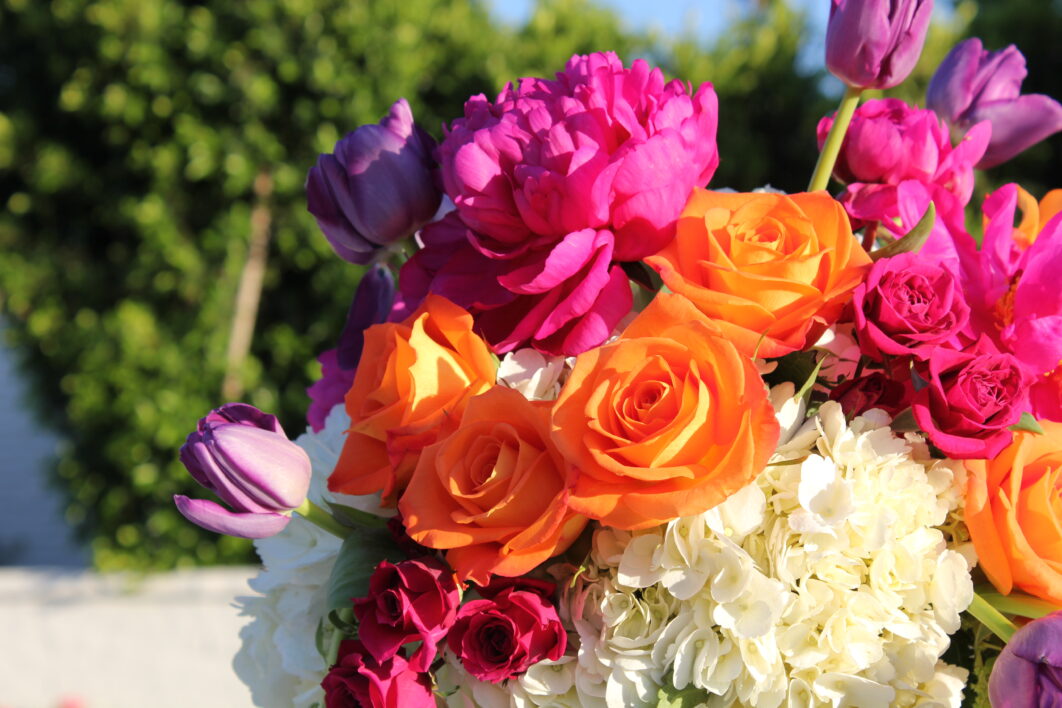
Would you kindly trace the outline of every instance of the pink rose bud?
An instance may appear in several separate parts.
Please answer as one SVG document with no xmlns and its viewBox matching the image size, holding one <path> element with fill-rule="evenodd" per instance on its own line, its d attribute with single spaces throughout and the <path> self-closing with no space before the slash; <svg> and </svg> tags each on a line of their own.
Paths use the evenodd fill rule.
<svg viewBox="0 0 1062 708">
<path fill-rule="evenodd" d="M 846 415 L 857 416 L 871 409 L 880 409 L 894 417 L 910 406 L 913 390 L 908 373 L 904 378 L 893 378 L 880 371 L 875 371 L 858 378 L 848 380 L 840 384 L 830 392 L 830 399 L 839 402 Z"/>
<path fill-rule="evenodd" d="M 877 261 L 869 271 L 866 281 L 858 286 L 853 293 L 855 329 L 862 353 L 880 362 L 884 356 L 912 356 L 921 360 L 927 360 L 936 346 L 954 343 L 956 336 L 968 322 L 970 311 L 959 283 L 950 271 L 916 253 L 904 253 Z"/>
<path fill-rule="evenodd" d="M 887 89 L 902 83 L 915 67 L 921 54 L 930 22 L 934 0 L 832 0 L 826 35 L 826 64 L 830 72 L 852 87 L 863 89 Z"/>
<path fill-rule="evenodd" d="M 490 599 L 470 601 L 461 607 L 454 625 L 447 636 L 447 643 L 461 661 L 464 668 L 473 676 L 483 681 L 495 683 L 521 675 L 531 666 L 545 659 L 556 660 L 562 656 L 566 646 L 567 636 L 554 606 L 537 593 L 509 588 Z"/>
<path fill-rule="evenodd" d="M 452 570 L 431 556 L 392 564 L 385 560 L 378 565 L 370 580 L 368 596 L 354 601 L 353 608 L 359 624 L 358 635 L 365 647 L 378 662 L 383 663 L 395 656 L 404 644 L 417 641 L 422 642 L 408 662 L 413 671 L 427 671 L 436 655 L 439 642 L 454 623 L 460 596 Z"/>
<path fill-rule="evenodd" d="M 1062 612 L 1054 612 L 1020 628 L 1007 643 L 993 667 L 989 682 L 989 696 L 993 708 L 1034 708 L 1062 706 Z"/>
<path fill-rule="evenodd" d="M 1036 94 L 1021 95 L 1021 85 L 1027 74 L 1025 58 L 1013 44 L 999 51 L 986 51 L 979 38 L 970 38 L 957 44 L 939 66 L 928 87 L 926 98 L 927 106 L 939 114 L 960 135 L 979 122 L 988 120 L 992 127 L 991 139 L 984 156 L 976 166 L 986 168 L 1000 164 L 1062 129 L 1062 104 L 1048 96 Z"/>
<path fill-rule="evenodd" d="M 195 480 L 213 492 L 233 510 L 228 510 L 212 501 L 177 495 L 173 498 L 179 511 L 194 524 L 218 533 L 249 538 L 265 538 L 280 532 L 290 521 L 290 512 L 305 502 L 311 475 L 311 463 L 305 451 L 287 438 L 275 416 L 264 413 L 252 406 L 240 403 L 230 403 L 215 410 L 201 420 L 180 451 L 180 459 Z"/>
<path fill-rule="evenodd" d="M 984 336 L 977 344 L 959 352 L 938 346 L 931 354 L 927 362 L 918 366 L 917 371 L 929 384 L 916 393 L 912 407 L 916 421 L 932 443 L 951 459 L 989 459 L 994 457 L 1011 441 L 1013 434 L 1008 428 L 1017 422 L 1027 405 L 1029 381 L 1019 361 L 1010 354 L 1000 353 Z"/>
<path fill-rule="evenodd" d="M 325 691 L 325 708 L 435 708 L 436 704 L 429 673 L 413 671 L 403 656 L 398 654 L 383 662 L 376 661 L 359 640 L 343 640 L 340 645 L 336 664 L 331 667 L 321 684 Z"/>
</svg>

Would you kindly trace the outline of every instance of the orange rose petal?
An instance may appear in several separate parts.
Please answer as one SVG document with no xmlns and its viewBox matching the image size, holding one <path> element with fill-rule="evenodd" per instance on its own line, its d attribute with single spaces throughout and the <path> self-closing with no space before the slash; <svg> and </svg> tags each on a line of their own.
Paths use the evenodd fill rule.
<svg viewBox="0 0 1062 708">
<path fill-rule="evenodd" d="M 1039 203 L 1039 221 L 1037 233 L 1043 231 L 1049 221 L 1062 210 L 1062 189 L 1056 189 L 1048 192 Z"/>
</svg>

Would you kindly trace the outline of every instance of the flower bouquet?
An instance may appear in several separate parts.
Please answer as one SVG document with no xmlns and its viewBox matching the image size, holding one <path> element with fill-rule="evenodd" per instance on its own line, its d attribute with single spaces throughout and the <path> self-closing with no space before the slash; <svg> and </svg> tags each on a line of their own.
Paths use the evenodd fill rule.
<svg viewBox="0 0 1062 708">
<path fill-rule="evenodd" d="M 241 604 L 250 617 L 234 667 L 262 706 L 951 706 L 1048 706 L 1062 702 L 1062 574 L 1062 293 L 1062 191 L 1038 201 L 1013 183 L 985 198 L 981 245 L 965 227 L 976 167 L 998 164 L 1062 127 L 1062 107 L 1048 97 L 1020 95 L 1025 61 L 1014 47 L 986 53 L 975 38 L 957 45 L 932 80 L 927 111 L 891 98 L 860 101 L 863 90 L 896 86 L 921 54 L 931 1 L 833 0 L 827 39 L 827 65 L 849 86 L 839 111 L 820 123 L 821 156 L 807 192 L 705 190 L 717 165 L 717 97 L 708 82 L 694 89 L 637 60 L 628 67 L 611 52 L 573 57 L 554 79 L 523 78 L 492 100 L 474 95 L 436 146 L 400 99 L 381 122 L 349 133 L 308 172 L 308 207 L 340 258 L 367 266 L 337 347 L 320 355 L 324 377 L 310 389 L 309 431 L 290 442 L 274 417 L 245 404 L 227 404 L 205 416 L 180 453 L 190 473 L 228 505 L 176 497 L 181 513 L 204 528 L 255 539 L 264 567 Z M 844 187 L 836 197 L 825 191 L 832 173 Z"/>
</svg>

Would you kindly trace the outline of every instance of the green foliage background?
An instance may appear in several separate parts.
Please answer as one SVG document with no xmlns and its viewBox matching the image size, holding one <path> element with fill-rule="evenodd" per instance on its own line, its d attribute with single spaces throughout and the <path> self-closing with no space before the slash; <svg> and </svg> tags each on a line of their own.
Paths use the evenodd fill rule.
<svg viewBox="0 0 1062 708">
<path fill-rule="evenodd" d="M 0 0 L 0 306 L 34 392 L 41 418 L 70 442 L 52 475 L 67 499 L 67 517 L 90 540 L 98 567 L 151 569 L 251 559 L 249 543 L 204 532 L 180 519 L 170 499 L 174 493 L 197 493 L 175 454 L 198 417 L 222 402 L 220 393 L 237 281 L 247 255 L 256 178 L 268 176 L 272 242 L 253 346 L 242 370 L 246 401 L 278 414 L 292 436 L 304 429 L 305 388 L 320 373 L 313 357 L 334 344 L 360 271 L 334 257 L 304 208 L 303 182 L 307 168 L 345 132 L 379 118 L 397 97 L 408 97 L 419 122 L 437 137 L 471 94 L 492 93 L 519 75 L 551 75 L 572 54 L 612 48 L 628 62 L 639 55 L 693 84 L 712 80 L 720 96 L 720 168 L 712 184 L 747 189 L 769 182 L 788 191 L 803 189 L 815 159 L 814 125 L 833 106 L 821 74 L 797 70 L 805 19 L 780 0 L 758 3 L 712 47 L 690 37 L 668 39 L 622 25 L 616 15 L 585 0 L 544 0 L 520 28 L 500 25 L 477 0 L 184 0 Z M 1058 3 L 1022 0 L 1027 7 L 1049 6 L 1049 18 L 1036 27 L 1046 60 L 1023 45 L 1039 80 L 1058 85 Z M 1058 140 L 1012 169 L 1039 166 L 1047 185 L 1058 158 Z M 924 82 L 960 28 L 939 32 L 919 73 Z M 985 19 L 995 47 L 1009 41 L 1002 21 Z M 983 1 L 986 8 L 1006 14 L 1014 0 Z"/>
</svg>

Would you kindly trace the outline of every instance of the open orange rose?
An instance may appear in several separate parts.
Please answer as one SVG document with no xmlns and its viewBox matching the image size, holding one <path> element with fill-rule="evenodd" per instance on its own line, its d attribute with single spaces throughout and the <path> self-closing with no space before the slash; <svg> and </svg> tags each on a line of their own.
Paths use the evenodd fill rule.
<svg viewBox="0 0 1062 708">
<path fill-rule="evenodd" d="M 992 460 L 971 460 L 966 462 L 969 475 L 965 512 L 965 518 L 982 568 L 994 586 L 1003 594 L 1009 594 L 1015 587 L 1029 594 L 1062 606 L 1062 423 L 1041 421 L 1045 435 L 1017 432 L 1012 443 Z"/>
<path fill-rule="evenodd" d="M 777 443 L 779 429 L 765 387 L 752 361 L 741 353 L 683 297 L 662 293 L 635 319 L 618 341 L 579 355 L 553 411 L 553 437 L 561 451 L 579 470 L 570 503 L 573 508 L 607 525 L 624 529 L 641 529 L 712 508 L 753 480 L 765 466 Z"/>
<path fill-rule="evenodd" d="M 446 558 L 460 580 L 485 585 L 493 574 L 511 577 L 522 575 L 569 547 L 588 521 L 567 506 L 572 469 L 551 441 L 549 417 L 551 402 L 530 402 L 517 391 L 499 386 L 470 400 L 460 425 L 450 436 L 424 450 L 408 486 L 398 505 L 408 532 L 415 541 L 431 548 L 447 549 Z"/>
<path fill-rule="evenodd" d="M 351 388 L 344 401 L 352 422 L 339 459 L 328 483 L 330 491 L 352 494 L 382 493 L 385 504 L 393 504 L 412 474 L 421 450 L 454 430 L 469 399 L 494 385 L 496 366 L 486 343 L 472 332 L 473 318 L 463 309 L 441 297 L 432 295 L 405 322 L 374 325 L 365 331 L 363 353 Z"/>
<path fill-rule="evenodd" d="M 788 195 L 772 193 L 724 193 L 695 189 L 678 221 L 676 238 L 661 251 L 646 259 L 672 291 L 684 295 L 748 356 L 773 357 L 796 351 L 815 341 L 825 328 L 837 320 L 853 289 L 862 281 L 871 261 L 853 235 L 846 212 L 826 191 Z"/>
</svg>

